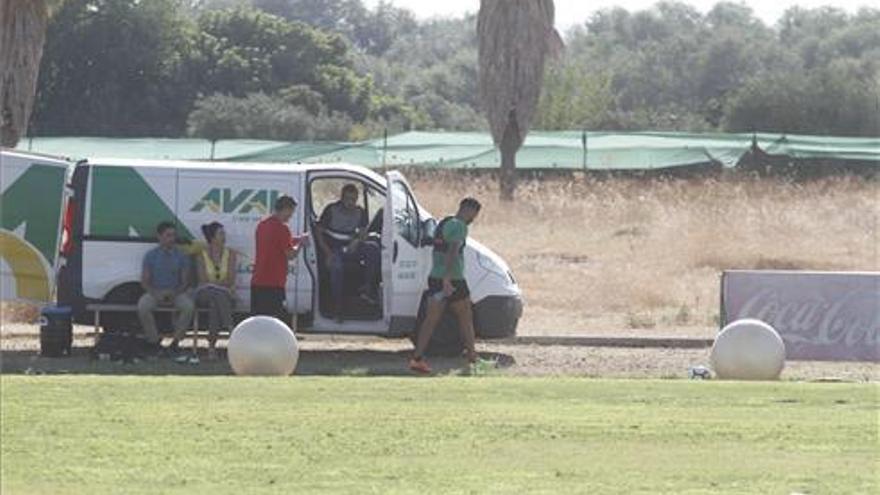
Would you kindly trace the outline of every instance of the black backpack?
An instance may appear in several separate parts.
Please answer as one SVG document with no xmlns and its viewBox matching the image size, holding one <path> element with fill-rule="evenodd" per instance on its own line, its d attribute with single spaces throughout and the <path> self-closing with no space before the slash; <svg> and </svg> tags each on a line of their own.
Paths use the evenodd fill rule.
<svg viewBox="0 0 880 495">
<path fill-rule="evenodd" d="M 106 332 L 99 335 L 96 343 L 90 351 L 90 355 L 92 359 L 108 360 L 116 362 L 131 363 L 138 359 L 142 359 L 145 342 L 141 339 L 127 333 Z"/>
<path fill-rule="evenodd" d="M 443 237 L 443 229 L 446 223 L 451 220 L 457 218 L 454 216 L 448 216 L 443 218 L 436 227 L 433 240 L 433 250 L 437 253 L 446 253 L 449 248 L 449 244 Z M 460 252 L 463 252 L 465 246 L 463 242 L 460 248 Z"/>
</svg>

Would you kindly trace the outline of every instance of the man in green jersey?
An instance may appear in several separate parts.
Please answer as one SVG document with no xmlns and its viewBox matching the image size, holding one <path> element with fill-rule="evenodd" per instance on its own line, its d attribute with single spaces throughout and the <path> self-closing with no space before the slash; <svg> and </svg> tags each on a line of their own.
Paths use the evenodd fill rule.
<svg viewBox="0 0 880 495">
<path fill-rule="evenodd" d="M 433 246 L 433 266 L 428 281 L 428 295 L 426 313 L 417 334 L 416 346 L 408 367 L 415 372 L 426 374 L 432 372 L 424 357 L 424 353 L 433 333 L 447 306 L 453 311 L 459 323 L 459 327 L 466 349 L 468 361 L 472 364 L 476 362 L 478 357 L 475 348 L 475 335 L 469 290 L 464 275 L 464 250 L 468 233 L 468 227 L 480 213 L 481 205 L 476 199 L 468 197 L 461 201 L 456 215 L 444 218 L 437 226 Z"/>
</svg>

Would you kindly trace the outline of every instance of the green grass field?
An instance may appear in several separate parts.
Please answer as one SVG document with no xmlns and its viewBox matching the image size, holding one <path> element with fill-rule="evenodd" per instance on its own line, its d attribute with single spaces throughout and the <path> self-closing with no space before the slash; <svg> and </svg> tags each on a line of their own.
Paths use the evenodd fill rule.
<svg viewBox="0 0 880 495">
<path fill-rule="evenodd" d="M 756 493 L 763 494 L 878 493 L 878 389 L 875 384 L 747 383 L 671 381 L 615 381 L 560 378 L 317 378 L 251 379 L 224 377 L 178 377 L 2 376 L 2 493 L 314 493 Z"/>
</svg>

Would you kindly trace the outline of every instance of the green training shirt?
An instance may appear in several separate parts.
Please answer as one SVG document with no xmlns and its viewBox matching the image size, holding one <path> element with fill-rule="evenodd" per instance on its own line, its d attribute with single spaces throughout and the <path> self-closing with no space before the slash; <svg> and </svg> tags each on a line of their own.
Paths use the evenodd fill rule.
<svg viewBox="0 0 880 495">
<path fill-rule="evenodd" d="M 455 255 L 454 261 L 448 276 L 453 280 L 464 280 L 464 269 L 463 250 L 468 234 L 468 227 L 466 223 L 454 216 L 443 224 L 442 236 L 446 243 L 450 244 L 457 241 L 461 242 L 459 250 Z M 446 256 L 446 252 L 439 252 L 435 250 L 433 254 L 433 266 L 430 277 L 440 279 L 447 277 Z"/>
</svg>

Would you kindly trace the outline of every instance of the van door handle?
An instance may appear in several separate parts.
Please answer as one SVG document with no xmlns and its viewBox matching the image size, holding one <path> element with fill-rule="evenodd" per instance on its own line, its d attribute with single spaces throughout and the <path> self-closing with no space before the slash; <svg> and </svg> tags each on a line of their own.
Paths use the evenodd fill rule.
<svg viewBox="0 0 880 495">
<path fill-rule="evenodd" d="M 393 244 L 393 254 L 392 263 L 396 262 L 399 252 L 399 248 L 398 241 L 395 240 Z"/>
</svg>

